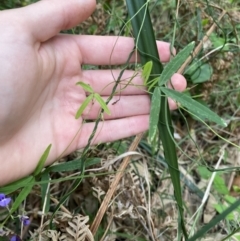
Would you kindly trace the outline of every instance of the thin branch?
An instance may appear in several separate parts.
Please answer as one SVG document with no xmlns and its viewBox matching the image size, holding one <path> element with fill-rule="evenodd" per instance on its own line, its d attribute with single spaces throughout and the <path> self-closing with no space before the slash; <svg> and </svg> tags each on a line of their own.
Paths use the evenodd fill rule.
<svg viewBox="0 0 240 241">
<path fill-rule="evenodd" d="M 95 235 L 97 230 L 106 211 L 113 195 L 116 190 L 117 187 L 120 180 L 124 174 L 124 172 L 126 169 L 131 159 L 131 156 L 126 156 L 128 157 L 124 158 L 122 163 L 109 189 L 102 203 L 94 220 L 90 228 L 90 229 L 94 236 Z M 129 153 L 130 152 L 136 149 L 142 138 L 144 133 L 141 133 L 136 136 L 129 149 Z"/>
</svg>

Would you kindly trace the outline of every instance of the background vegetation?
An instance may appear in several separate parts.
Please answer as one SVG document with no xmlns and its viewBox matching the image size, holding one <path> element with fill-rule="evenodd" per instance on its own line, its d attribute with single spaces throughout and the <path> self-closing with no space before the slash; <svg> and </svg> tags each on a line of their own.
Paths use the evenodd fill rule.
<svg viewBox="0 0 240 241">
<path fill-rule="evenodd" d="M 187 229 L 192 235 L 212 219 L 221 213 L 240 196 L 240 173 L 238 168 L 228 169 L 234 167 L 240 167 L 240 155 L 238 146 L 240 142 L 240 56 L 239 48 L 240 14 L 240 2 L 232 0 L 214 1 L 210 2 L 206 0 L 196 1 L 183 0 L 178 2 L 166 0 L 151 1 L 150 9 L 153 25 L 157 39 L 172 42 L 178 51 L 192 41 L 200 41 L 213 23 L 217 22 L 217 28 L 211 35 L 189 69 L 184 74 L 188 81 L 188 88 L 187 92 L 197 100 L 208 106 L 228 123 L 228 127 L 222 128 L 208 123 L 210 127 L 198 122 L 194 116 L 182 110 L 174 111 L 172 115 L 175 131 L 174 135 L 179 147 L 178 153 L 185 210 L 185 220 Z M 44 187 L 40 184 L 33 187 L 24 204 L 20 206 L 19 210 L 24 209 L 31 221 L 30 225 L 21 231 L 21 226 L 17 219 L 9 219 L 4 228 L 2 239 L 7 240 L 13 234 L 17 234 L 25 240 L 39 240 L 39 235 L 44 240 L 85 240 L 92 240 L 91 225 L 118 170 L 121 161 L 116 161 L 108 165 L 109 161 L 126 152 L 132 140 L 128 139 L 93 147 L 89 153 L 89 164 L 80 185 L 66 200 L 55 214 L 53 213 L 60 200 L 72 187 L 75 173 L 74 168 L 51 170 L 51 180 L 57 180 L 50 185 L 49 199 L 43 198 Z M 117 187 L 113 198 L 108 206 L 103 219 L 93 240 L 177 240 L 178 222 L 178 215 L 173 190 L 166 163 L 161 149 L 157 154 L 152 150 L 146 135 L 141 141 L 137 151 L 142 153 L 145 157 L 134 157 Z M 95 13 L 87 21 L 68 32 L 78 34 L 121 35 L 132 36 L 130 24 L 121 31 L 128 19 L 125 1 L 121 0 L 99 0 Z M 216 225 L 198 240 L 240 240 L 240 209 L 239 207 Z M 1 0 L 0 9 L 8 9 L 27 5 L 35 1 Z M 81 157 L 81 149 L 60 161 L 59 165 L 68 163 Z M 6 210 L 0 208 L 0 224 L 7 216 Z M 223 11 L 227 11 L 222 20 L 218 22 L 218 18 Z M 213 176 L 213 171 L 216 166 L 222 171 Z M 10 195 L 14 199 L 19 195 L 19 189 Z M 104 68 L 104 66 L 97 66 L 93 68 Z M 49 224 L 53 217 L 53 226 Z M 83 66 L 88 69 L 93 66 Z"/>
</svg>

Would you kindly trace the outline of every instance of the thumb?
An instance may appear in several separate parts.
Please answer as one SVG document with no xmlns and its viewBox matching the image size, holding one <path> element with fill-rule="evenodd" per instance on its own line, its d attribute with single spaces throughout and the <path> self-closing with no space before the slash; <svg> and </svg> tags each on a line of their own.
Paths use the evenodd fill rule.
<svg viewBox="0 0 240 241">
<path fill-rule="evenodd" d="M 33 41 L 38 41 L 43 42 L 49 39 L 57 34 L 62 30 L 69 29 L 75 26 L 89 17 L 95 8 L 96 2 L 95 0 L 42 0 L 42 1 L 32 4 L 26 7 L 19 9 L 14 10 L 19 13 L 19 17 L 21 17 L 21 22 L 23 22 L 23 15 L 24 17 L 24 27 L 26 31 L 30 32 L 33 38 Z"/>
</svg>

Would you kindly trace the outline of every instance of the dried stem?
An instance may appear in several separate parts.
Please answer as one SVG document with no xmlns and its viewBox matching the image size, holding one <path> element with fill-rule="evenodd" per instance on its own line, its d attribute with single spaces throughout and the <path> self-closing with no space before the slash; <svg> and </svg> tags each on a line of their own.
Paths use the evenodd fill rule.
<svg viewBox="0 0 240 241">
<path fill-rule="evenodd" d="M 126 156 L 128 157 L 124 158 L 122 163 L 115 177 L 102 203 L 94 220 L 90 228 L 91 231 L 93 235 L 95 235 L 97 230 L 106 211 L 113 195 L 117 187 L 120 180 L 124 174 L 124 172 L 126 169 L 131 159 L 131 156 Z M 141 133 L 137 135 L 134 140 L 130 146 L 129 151 L 136 150 L 136 149 L 142 138 L 144 133 Z"/>
</svg>

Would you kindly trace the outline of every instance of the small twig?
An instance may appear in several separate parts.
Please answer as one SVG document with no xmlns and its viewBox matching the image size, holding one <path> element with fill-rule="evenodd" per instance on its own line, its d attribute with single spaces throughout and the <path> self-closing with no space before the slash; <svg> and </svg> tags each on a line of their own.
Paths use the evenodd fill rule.
<svg viewBox="0 0 240 241">
<path fill-rule="evenodd" d="M 109 161 L 106 162 L 103 166 L 99 168 L 87 169 L 84 171 L 88 172 L 92 171 L 90 172 L 99 171 L 104 169 L 108 169 L 108 167 L 112 165 L 119 160 L 124 158 L 128 156 L 139 155 L 139 156 L 143 156 L 144 155 L 140 153 L 135 151 L 134 152 L 129 151 L 127 152 L 122 154 Z"/>
<path fill-rule="evenodd" d="M 93 235 L 95 235 L 97 230 L 106 211 L 108 207 L 110 201 L 114 193 L 115 192 L 119 182 L 123 175 L 125 170 L 127 167 L 130 161 L 131 157 L 130 156 L 126 156 L 128 157 L 124 158 L 122 163 L 109 189 L 102 203 L 94 220 L 90 228 L 91 231 Z M 129 149 L 129 151 L 133 151 L 136 150 L 137 147 L 142 138 L 144 133 L 141 133 L 136 136 Z"/>
</svg>

